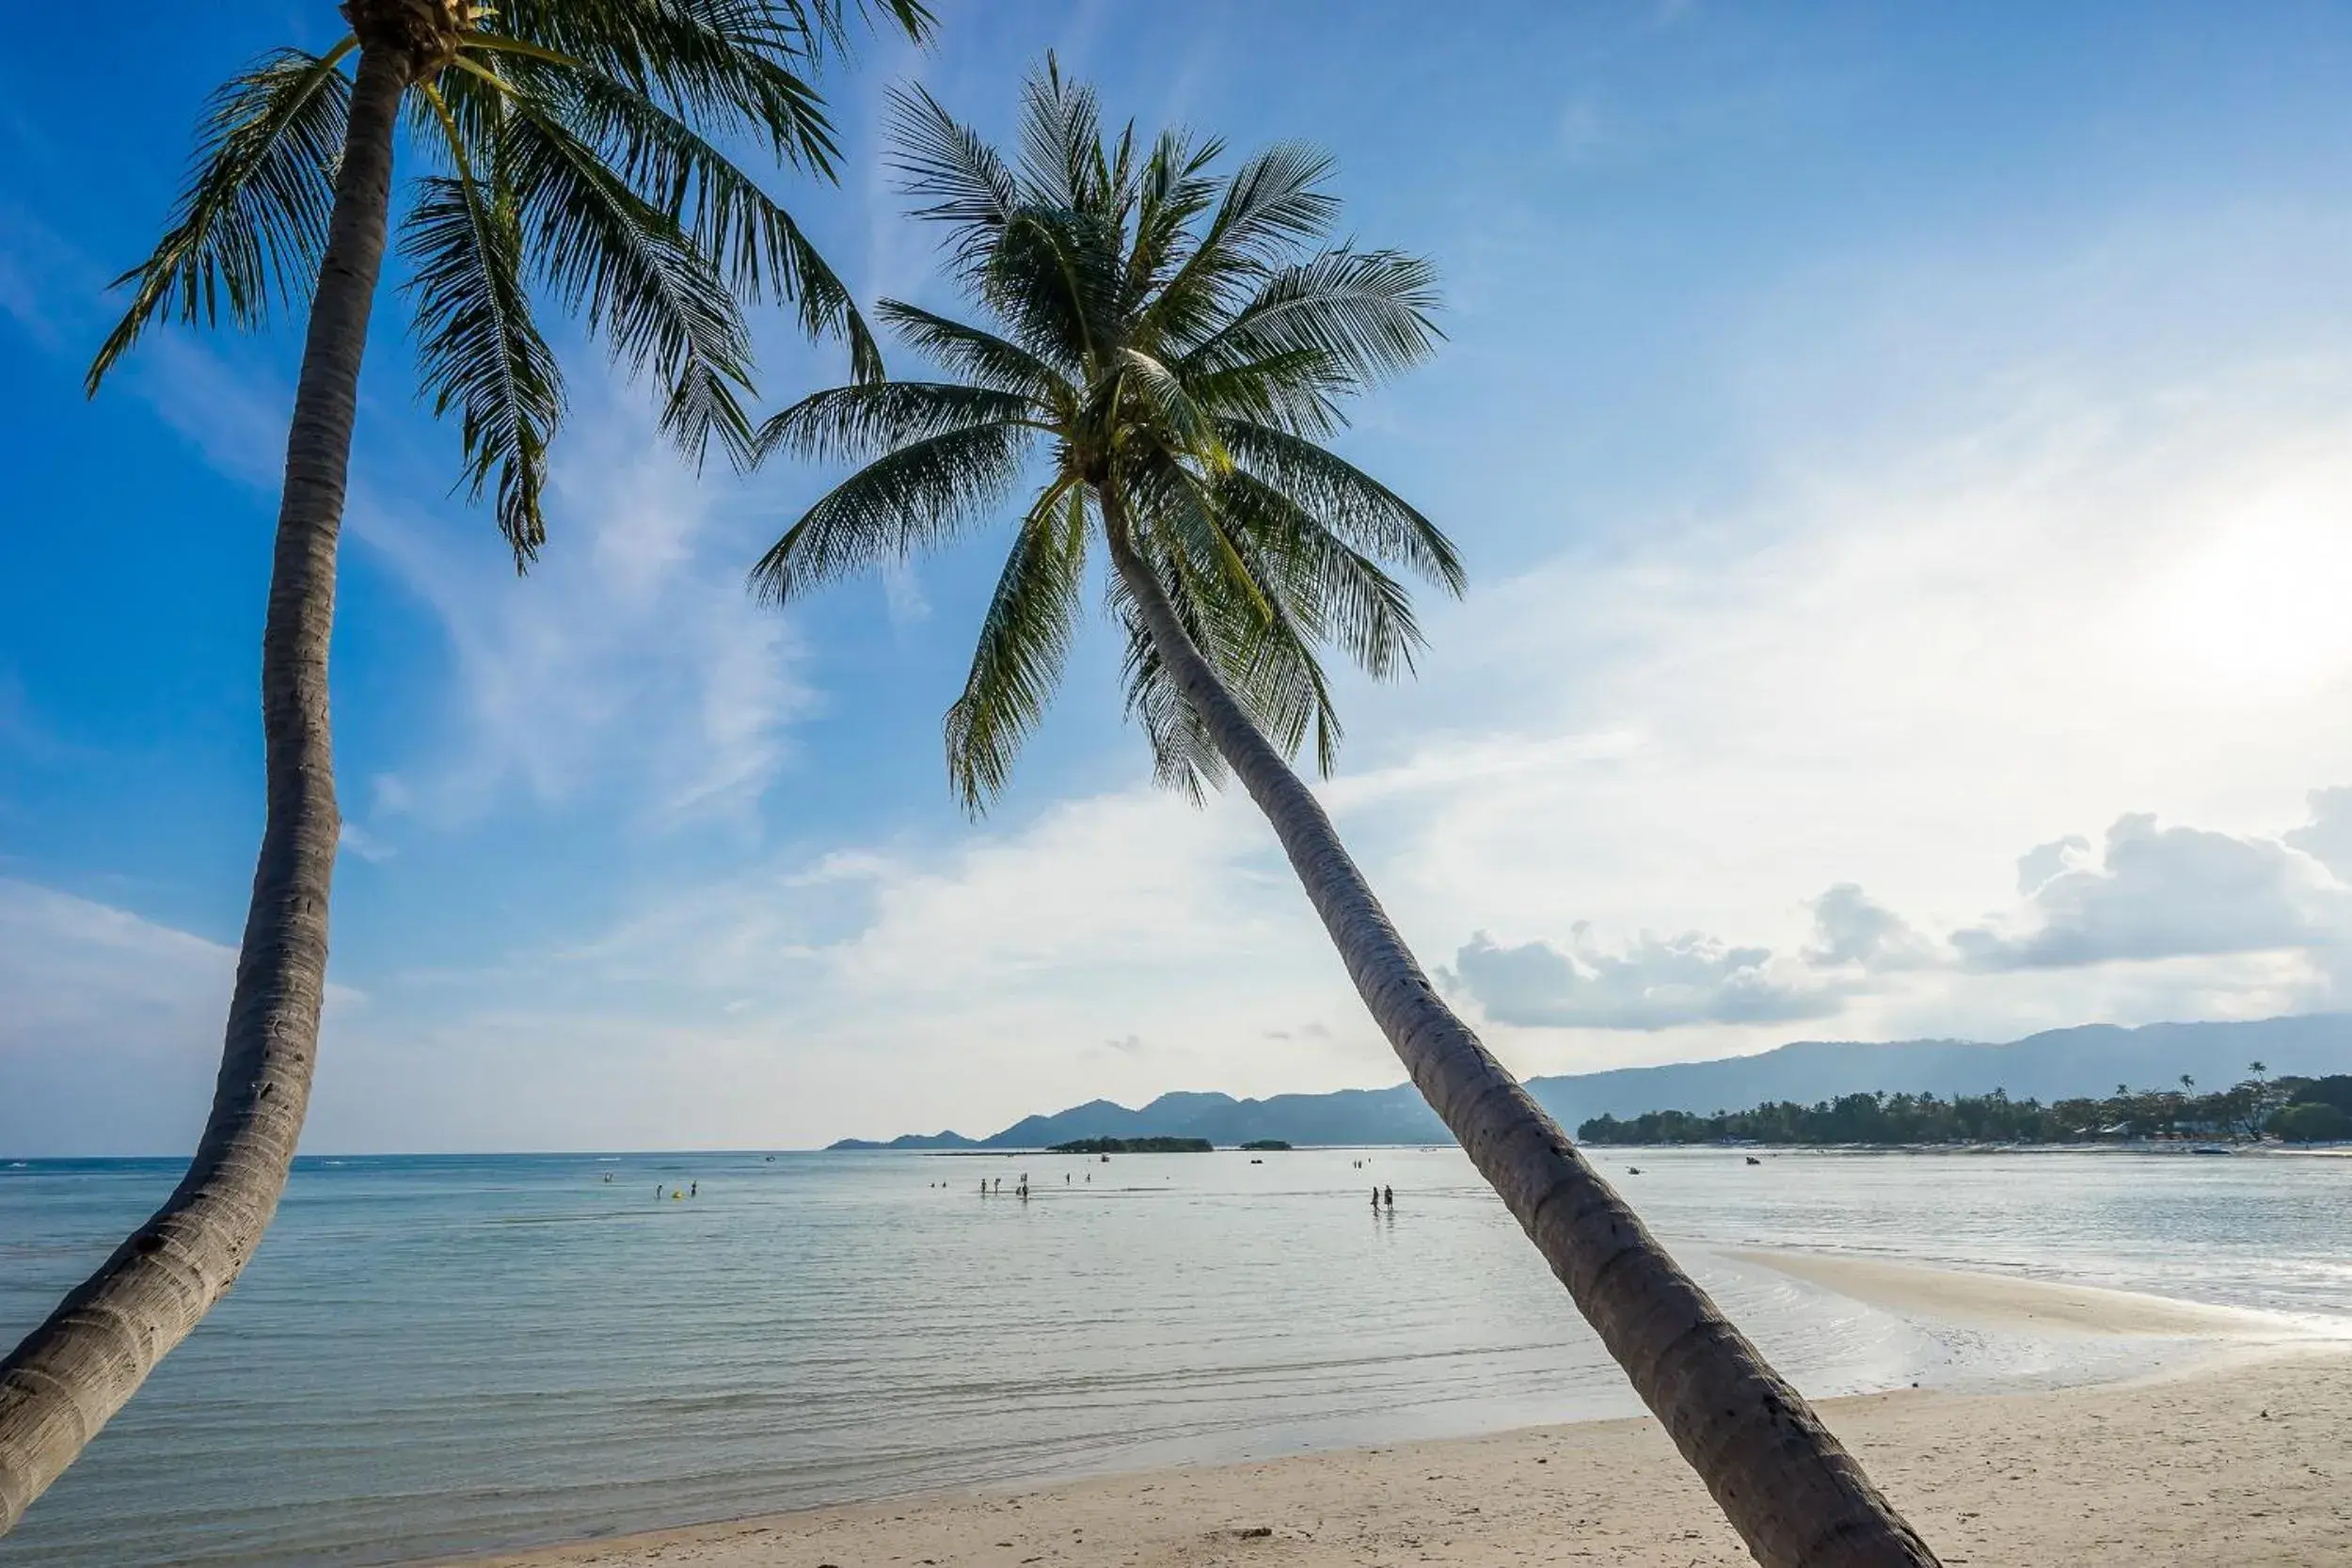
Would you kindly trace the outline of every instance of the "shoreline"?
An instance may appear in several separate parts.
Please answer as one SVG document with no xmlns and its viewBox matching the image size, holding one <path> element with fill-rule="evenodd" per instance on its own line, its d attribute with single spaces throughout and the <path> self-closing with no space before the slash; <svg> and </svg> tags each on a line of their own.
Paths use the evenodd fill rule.
<svg viewBox="0 0 2352 1568">
<path fill-rule="evenodd" d="M 1740 1259 L 1888 1310 L 2068 1336 L 2124 1337 L 2200 1346 L 2198 1359 L 2100 1383 L 1968 1394 L 1931 1388 L 1858 1394 L 1818 1402 L 1832 1427 L 1953 1568 L 2146 1556 L 2262 1565 L 2352 1564 L 2352 1334 L 2334 1338 L 2266 1314 L 2057 1282 L 1822 1253 L 1746 1252 Z M 1402 1568 L 1421 1562 L 1494 1565 L 1587 1558 L 1625 1568 L 1734 1567 L 1752 1560 L 1653 1419 L 1638 1417 L 993 1489 L 919 1494 L 405 1564 L 405 1568 Z"/>
<path fill-rule="evenodd" d="M 1483 1436 L 1297 1456 L 1260 1464 L 1164 1470 L 999 1493 L 946 1494 L 833 1507 L 505 1553 L 437 1560 L 410 1568 L 1396 1568 L 1422 1561 L 1492 1568 L 1568 1559 L 1628 1568 L 1739 1568 L 1753 1561 L 1654 1421 L 1642 1418 L 1534 1428 Z M 1906 1390 L 1822 1401 L 1823 1417 L 1951 1568 L 2045 1568 L 2051 1561 L 2206 1560 L 2265 1568 L 2352 1563 L 2352 1353 L 2330 1347 L 2204 1368 L 2167 1379 L 1982 1396 Z"/>
</svg>

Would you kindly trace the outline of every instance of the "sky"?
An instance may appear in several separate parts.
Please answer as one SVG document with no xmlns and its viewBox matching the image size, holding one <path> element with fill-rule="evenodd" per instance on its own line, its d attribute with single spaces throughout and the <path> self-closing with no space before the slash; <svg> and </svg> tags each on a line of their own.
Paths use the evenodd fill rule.
<svg viewBox="0 0 2352 1568">
<path fill-rule="evenodd" d="M 1347 744 L 1322 795 L 1405 935 L 1498 1054 L 1523 1075 L 1729 1054 L 1801 1038 L 2012 1037 L 2062 1023 L 2262 1017 L 2352 1003 L 2352 10 L 2298 4 L 1908 6 L 1379 0 L 959 0 L 929 50 L 874 41 L 824 82 L 847 152 L 840 184 L 772 180 L 860 296 L 957 305 L 882 159 L 886 88 L 917 80 L 993 136 L 1009 131 L 1022 73 L 1049 51 L 1146 128 L 1181 121 L 1241 148 L 1306 137 L 1336 156 L 1348 235 L 1433 256 L 1444 276 L 1446 345 L 1427 367 L 1360 402 L 1340 446 L 1447 529 L 1470 568 L 1465 598 L 1422 602 L 1429 645 L 1411 682 L 1342 681 Z M 687 470 L 656 438 L 648 395 L 565 338 L 573 392 L 541 565 L 518 578 L 488 516 L 454 494 L 456 434 L 418 401 L 395 266 L 366 364 L 332 672 L 344 839 L 310 1151 L 792 1147 L 951 1127 L 975 1134 L 1085 1099 L 1379 1086 L 1402 1078 L 1245 797 L 1196 808 L 1151 786 L 1148 752 L 1119 708 L 1117 640 L 1097 615 L 1008 794 L 975 823 L 947 790 L 939 735 L 1006 539 L 1001 528 L 778 612 L 746 594 L 747 566 L 838 473 L 780 462 L 748 477 Z M 261 820 L 256 656 L 297 328 L 247 337 L 158 331 L 93 401 L 80 378 L 172 198 L 203 93 L 257 51 L 334 36 L 326 0 L 268 0 L 220 15 L 158 14 L 135 51 L 0 57 L 0 405 L 13 501 L 0 524 L 0 1154 L 179 1153 L 205 1112 Z M 763 406 L 842 378 L 841 354 L 761 322 Z"/>
</svg>

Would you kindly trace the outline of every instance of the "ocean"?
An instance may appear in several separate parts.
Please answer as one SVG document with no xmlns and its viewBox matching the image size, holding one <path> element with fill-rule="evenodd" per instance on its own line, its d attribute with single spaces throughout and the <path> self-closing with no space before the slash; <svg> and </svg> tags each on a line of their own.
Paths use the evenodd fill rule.
<svg viewBox="0 0 2352 1568">
<path fill-rule="evenodd" d="M 943 1157 L 898 1153 L 304 1158 L 269 1239 L 237 1288 L 0 1547 L 7 1568 L 387 1563 L 841 1501 L 1633 1414 L 1636 1402 L 1536 1254 L 1456 1149 L 1374 1149 L 1244 1155 Z M 1729 1255 L 1737 1249 L 1810 1249 L 2085 1282 L 2352 1325 L 2352 1159 L 2096 1153 L 1892 1153 L 1597 1150 L 1604 1170 L 1786 1374 L 1817 1398 L 1912 1385 L 1989 1388 L 2113 1377 L 2194 1354 L 2185 1344 L 1961 1328 L 1864 1306 Z M 171 1188 L 175 1162 L 0 1162 L 0 1339 L 11 1343 Z M 1394 1209 L 1371 1207 L 1374 1183 L 1394 1188 Z"/>
</svg>

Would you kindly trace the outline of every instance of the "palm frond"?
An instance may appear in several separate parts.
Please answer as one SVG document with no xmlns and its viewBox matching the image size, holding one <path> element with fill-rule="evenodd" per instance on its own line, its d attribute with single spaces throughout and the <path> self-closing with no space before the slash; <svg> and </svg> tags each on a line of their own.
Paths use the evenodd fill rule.
<svg viewBox="0 0 2352 1568">
<path fill-rule="evenodd" d="M 1352 385 L 1352 377 L 1321 350 L 1293 349 L 1210 370 L 1179 372 L 1190 397 L 1223 420 L 1242 420 L 1308 437 L 1328 436 L 1346 425 L 1337 394 Z"/>
<path fill-rule="evenodd" d="M 1335 765 L 1342 731 L 1336 707 L 1310 641 L 1285 610 L 1243 603 L 1220 592 L 1214 578 L 1188 568 L 1180 555 L 1157 553 L 1154 571 L 1181 626 L 1222 685 L 1264 736 L 1286 755 L 1295 754 L 1312 731 L 1318 768 L 1327 775 Z M 1198 712 L 1182 692 L 1124 590 L 1116 583 L 1112 605 L 1126 626 L 1128 641 L 1122 671 L 1127 712 L 1143 729 L 1153 755 L 1155 783 L 1182 792 L 1197 805 L 1224 781 L 1226 766 Z"/>
<path fill-rule="evenodd" d="M 1031 205 L 1015 210 L 990 255 L 987 267 L 974 278 L 976 294 L 1001 319 L 1012 339 L 1034 355 L 1082 378 L 1094 374 L 1126 337 L 1120 308 L 1120 231 L 1100 215 Z"/>
<path fill-rule="evenodd" d="M 808 75 L 833 32 L 826 16 L 838 7 L 789 0 L 501 0 L 494 31 L 580 60 L 585 73 L 621 83 L 721 135 L 742 134 L 762 139 L 778 159 L 830 179 L 836 172 L 839 150 L 820 98 Z M 549 69 L 525 57 L 507 62 L 518 82 Z"/>
<path fill-rule="evenodd" d="M 929 204 L 914 209 L 914 216 L 949 227 L 951 264 L 958 274 L 968 277 L 982 266 L 1022 202 L 1014 176 L 994 149 L 970 128 L 956 120 L 928 90 L 916 85 L 892 90 L 890 97 L 890 166 L 899 178 L 900 190 Z"/>
<path fill-rule="evenodd" d="M 1140 350 L 1129 348 L 1119 351 L 1120 384 L 1147 412 L 1154 434 L 1169 451 L 1181 453 L 1214 470 L 1230 464 L 1217 433 L 1216 422 L 1169 369 Z"/>
<path fill-rule="evenodd" d="M 1169 465 L 1131 487 L 1131 503 L 1149 519 L 1143 537 L 1167 569 L 1171 596 L 1189 603 L 1199 650 L 1263 732 L 1286 754 L 1296 752 L 1311 726 L 1315 730 L 1319 763 L 1327 770 L 1335 759 L 1340 725 L 1312 644 L 1340 634 L 1387 673 L 1394 650 L 1379 647 L 1381 627 L 1359 641 L 1364 587 L 1343 549 L 1307 520 L 1283 510 L 1279 499 L 1237 491 L 1223 480 L 1202 480 Z M 1407 659 L 1412 634 L 1408 611 L 1405 632 Z"/>
<path fill-rule="evenodd" d="M 742 398 L 751 391 L 751 340 L 739 305 L 714 263 L 675 219 L 640 196 L 557 116 L 525 94 L 508 123 L 512 183 L 520 194 L 529 261 L 539 277 L 632 373 L 650 373 L 667 389 L 660 427 L 692 461 L 701 462 L 715 436 L 739 467 L 756 463 L 759 446 Z"/>
<path fill-rule="evenodd" d="M 1322 446 L 1288 432 L 1247 420 L 1219 420 L 1218 436 L 1239 468 L 1285 498 L 1352 546 L 1383 560 L 1397 562 L 1456 596 L 1464 592 L 1466 578 L 1458 554 L 1450 540 L 1433 522 L 1388 487 Z"/>
<path fill-rule="evenodd" d="M 1295 501 L 1246 472 L 1226 475 L 1216 487 L 1216 502 L 1267 592 L 1265 596 L 1312 641 L 1335 643 L 1376 680 L 1410 672 L 1422 639 L 1406 589 L 1369 556 L 1348 545 Z"/>
<path fill-rule="evenodd" d="M 1107 169 L 1101 166 L 1101 129 L 1098 95 L 1090 87 L 1063 79 L 1056 57 L 1049 52 L 1043 72 L 1032 72 L 1024 85 L 1019 136 L 1021 153 L 1017 176 L 1024 203 L 1073 211 L 1099 206 L 1112 182 Z"/>
<path fill-rule="evenodd" d="M 763 452 L 783 450 L 818 461 L 862 463 L 911 442 L 981 425 L 1035 425 L 1033 404 L 1022 396 L 950 383 L 889 381 L 819 390 L 776 415 L 761 428 L 758 439 Z"/>
<path fill-rule="evenodd" d="M 1168 131 L 1158 137 L 1138 179 L 1135 230 L 1126 270 L 1126 288 L 1130 309 L 1141 306 L 1154 288 L 1166 286 L 1172 268 L 1180 269 L 1193 250 L 1186 243 L 1192 222 L 1210 208 L 1218 185 L 1206 172 L 1223 151 L 1223 142 L 1214 139 L 1196 149 L 1180 132 Z M 1149 316 L 1139 326 L 1138 341 L 1154 343 Z"/>
<path fill-rule="evenodd" d="M 1045 488 L 1024 520 L 988 608 L 963 691 L 945 718 L 944 736 L 951 782 L 967 812 L 977 816 L 1005 787 L 1020 746 L 1040 722 L 1065 667 L 1080 616 L 1088 529 L 1085 491 L 1067 477 Z"/>
<path fill-rule="evenodd" d="M 948 540 L 1003 497 L 1016 481 L 1032 432 L 1018 425 L 997 423 L 954 430 L 909 443 L 860 469 L 815 503 L 753 569 L 753 584 L 764 598 L 781 604 L 807 588 L 883 560 L 901 560 Z"/>
<path fill-rule="evenodd" d="M 1146 325 L 1152 337 L 1179 346 L 1196 341 L 1209 325 L 1233 311 L 1300 246 L 1322 242 L 1336 221 L 1340 203 L 1321 188 L 1335 167 L 1327 153 L 1307 144 L 1283 141 L 1251 157 L 1226 182 L 1205 233 L 1162 287 L 1148 308 Z"/>
<path fill-rule="evenodd" d="M 401 250 L 412 272 L 406 290 L 415 306 L 420 377 L 437 415 L 458 410 L 469 493 L 479 498 L 495 473 L 497 520 L 520 566 L 533 559 L 546 535 L 542 508 L 548 444 L 563 412 L 562 380 L 553 354 L 535 327 L 523 277 L 523 237 L 512 191 L 487 190 L 463 175 L 425 177 L 402 233 Z"/>
<path fill-rule="evenodd" d="M 899 336 L 944 369 L 993 389 L 1019 394 L 1065 417 L 1075 407 L 1079 395 L 1069 380 L 1045 361 L 1003 338 L 898 300 L 883 299 L 875 310 Z"/>
<path fill-rule="evenodd" d="M 1304 142 L 1285 141 L 1274 144 L 1247 160 L 1227 182 L 1200 247 L 1212 266 L 1243 259 L 1269 270 L 1303 246 L 1319 244 L 1329 235 L 1340 214 L 1340 201 L 1323 188 L 1335 171 L 1335 163 L 1325 150 Z"/>
<path fill-rule="evenodd" d="M 1425 359 L 1442 336 L 1431 317 L 1438 305 L 1435 269 L 1427 261 L 1392 250 L 1359 251 L 1339 248 L 1273 272 L 1248 303 L 1178 358 L 1179 367 L 1188 374 L 1299 350 L 1323 354 L 1350 379 L 1344 390 L 1377 383 Z"/>
<path fill-rule="evenodd" d="M 1228 768 L 1202 720 L 1179 689 L 1126 586 L 1115 575 L 1110 581 L 1111 610 L 1126 631 L 1121 673 L 1125 713 L 1140 726 L 1152 756 L 1154 784 L 1184 795 L 1196 807 L 1204 804 L 1209 792 L 1222 786 Z M 1174 613 L 1198 649 L 1216 644 L 1197 614 L 1190 597 L 1161 562 L 1152 565 Z"/>
<path fill-rule="evenodd" d="M 114 282 L 135 285 L 130 308 L 103 342 L 87 376 L 86 389 L 94 394 L 104 375 L 158 316 L 176 316 L 183 324 L 214 325 L 224 309 L 232 325 L 247 331 L 265 325 L 274 301 L 290 307 L 308 303 L 323 255 L 349 111 L 350 84 L 339 65 L 355 45 L 348 39 L 323 56 L 290 48 L 272 51 L 221 86 L 209 103 L 193 166 L 169 226 L 151 257 Z"/>
<path fill-rule="evenodd" d="M 750 175 L 683 119 L 643 93 L 609 79 L 583 75 L 565 103 L 568 120 L 580 140 L 600 150 L 612 168 L 634 189 L 677 222 L 716 262 L 738 294 L 753 304 L 770 296 L 797 305 L 801 325 L 810 338 L 837 334 L 850 348 L 853 378 L 867 382 L 882 377 L 881 353 L 850 292 L 790 214 Z"/>
</svg>

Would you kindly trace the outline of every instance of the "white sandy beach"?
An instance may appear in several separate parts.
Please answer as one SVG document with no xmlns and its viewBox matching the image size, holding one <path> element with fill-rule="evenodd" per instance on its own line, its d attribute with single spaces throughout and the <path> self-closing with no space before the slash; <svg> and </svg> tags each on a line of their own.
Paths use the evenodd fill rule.
<svg viewBox="0 0 2352 1568">
<path fill-rule="evenodd" d="M 1774 1253 L 1750 1259 L 1894 1310 L 2030 1325 L 2047 1332 L 2200 1338 L 2211 1349 L 2193 1370 L 2119 1385 L 1993 1395 L 1908 1391 L 1825 1402 L 1824 1416 L 1953 1568 L 2089 1562 L 2352 1565 L 2352 1344 L 2309 1338 L 2280 1320 L 2121 1292 L 1846 1259 Z M 1587 1560 L 1637 1568 L 1746 1563 L 1745 1552 L 1653 1421 L 1635 1419 L 1540 1428 L 1478 1438 L 1311 1455 L 1256 1465 L 1169 1470 L 999 1494 L 961 1495 L 819 1510 L 470 1560 L 471 1568 L 1404 1568 L 1414 1563 L 1496 1565 Z"/>
</svg>

